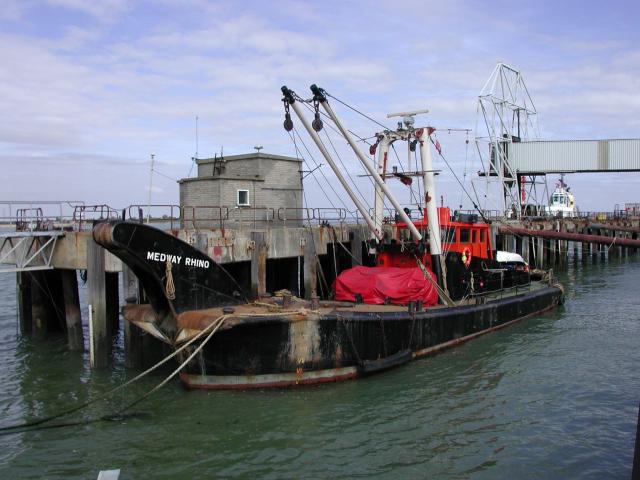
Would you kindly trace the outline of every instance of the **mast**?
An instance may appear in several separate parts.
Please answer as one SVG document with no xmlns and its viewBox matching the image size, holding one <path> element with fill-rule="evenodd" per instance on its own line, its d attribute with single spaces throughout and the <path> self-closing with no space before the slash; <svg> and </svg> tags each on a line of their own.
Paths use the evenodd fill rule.
<svg viewBox="0 0 640 480">
<path fill-rule="evenodd" d="M 336 176 L 366 222 L 374 236 L 379 240 L 382 238 L 382 231 L 377 229 L 366 208 L 355 194 L 328 152 L 324 146 L 316 131 L 312 127 L 308 120 L 303 114 L 300 107 L 296 102 L 294 92 L 285 86 L 280 89 L 284 95 L 285 109 L 286 113 L 285 118 L 285 129 L 291 130 L 292 126 L 288 111 L 288 106 L 292 107 L 318 148 L 321 152 L 336 175 Z"/>
<path fill-rule="evenodd" d="M 415 130 L 415 135 L 419 142 L 420 146 L 420 153 L 423 173 L 424 195 L 425 207 L 427 215 L 429 235 L 429 246 L 432 262 L 432 267 L 435 274 L 441 287 L 446 290 L 446 268 L 442 254 L 442 249 L 441 238 L 437 206 L 437 197 L 435 183 L 435 174 L 433 168 L 433 161 L 430 147 L 429 128 L 421 128 Z"/>
<path fill-rule="evenodd" d="M 389 149 L 392 140 L 389 139 L 387 135 L 383 135 L 379 144 L 377 172 L 384 182 L 384 175 L 386 172 L 386 167 Z M 382 231 L 382 227 L 384 215 L 384 193 L 381 187 L 376 182 L 375 187 L 374 217 L 376 228 Z"/>
<path fill-rule="evenodd" d="M 311 85 L 311 89 L 314 94 L 314 100 L 319 102 L 333 121 L 358 157 L 363 165 L 379 187 L 393 205 L 402 220 L 407 226 L 413 236 L 414 240 L 418 241 L 422 240 L 422 236 L 395 197 L 391 192 L 386 184 L 361 150 L 357 146 L 352 136 L 337 117 L 328 103 L 323 90 L 315 85 Z"/>
</svg>

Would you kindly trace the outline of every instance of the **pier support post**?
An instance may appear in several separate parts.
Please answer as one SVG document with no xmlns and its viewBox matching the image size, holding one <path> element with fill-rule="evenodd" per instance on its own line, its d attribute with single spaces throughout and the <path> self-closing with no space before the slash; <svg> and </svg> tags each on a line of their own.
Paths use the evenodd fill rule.
<svg viewBox="0 0 640 480">
<path fill-rule="evenodd" d="M 310 229 L 305 229 L 304 256 L 304 281 L 305 299 L 310 299 L 317 296 L 317 258 L 313 236 L 313 231 Z"/>
<path fill-rule="evenodd" d="M 124 334 L 125 366 L 128 368 L 141 368 L 143 364 L 143 337 L 142 330 L 131 323 L 125 320 L 123 327 Z M 122 276 L 123 282 L 123 295 L 126 303 L 139 303 L 139 286 L 138 281 L 132 270 L 124 264 Z"/>
<path fill-rule="evenodd" d="M 568 241 L 564 240 L 560 240 L 559 242 L 558 240 L 559 261 L 558 263 L 563 266 L 567 264 L 568 256 Z"/>
<path fill-rule="evenodd" d="M 32 286 L 31 275 L 27 272 L 17 272 L 17 289 L 18 309 L 20 332 L 23 336 L 32 333 L 32 313 L 31 290 Z"/>
<path fill-rule="evenodd" d="M 92 240 L 87 243 L 87 272 L 88 302 L 91 308 L 90 317 L 91 322 L 90 327 L 91 336 L 90 340 L 91 362 L 91 366 L 95 368 L 105 368 L 108 364 L 110 350 L 111 340 L 108 334 L 105 283 L 105 250 Z"/>
<path fill-rule="evenodd" d="M 251 252 L 251 294 L 253 298 L 257 298 L 266 292 L 266 262 L 268 250 L 266 242 L 266 236 L 265 232 L 252 231 L 251 234 L 251 239 L 253 243 L 253 249 Z"/>
<path fill-rule="evenodd" d="M 75 269 L 73 270 L 61 270 L 64 301 L 68 343 L 68 347 L 70 351 L 80 351 L 84 350 L 84 343 L 80 305 L 78 289 L 77 273 Z"/>
<path fill-rule="evenodd" d="M 537 241 L 537 261 L 536 266 L 540 269 L 544 269 L 545 267 L 546 252 L 545 251 L 544 239 L 542 237 L 538 237 L 536 241 Z"/>
<path fill-rule="evenodd" d="M 105 272 L 105 291 L 106 311 L 108 330 L 108 334 L 115 337 L 119 331 L 119 281 L 119 276 L 118 272 Z"/>
<path fill-rule="evenodd" d="M 554 241 L 550 239 L 544 239 L 544 248 L 546 255 L 546 266 L 553 266 L 555 262 L 555 258 Z"/>
<path fill-rule="evenodd" d="M 363 253 L 362 245 L 364 240 L 363 231 L 359 228 L 355 228 L 350 234 L 350 247 L 352 258 L 352 267 L 362 265 L 362 251 Z"/>
<path fill-rule="evenodd" d="M 521 238 L 522 248 L 522 255 L 524 260 L 529 264 L 530 264 L 530 246 L 529 248 L 530 241 L 529 237 L 524 236 Z"/>
<path fill-rule="evenodd" d="M 64 305 L 61 297 L 59 272 L 54 270 L 47 271 L 36 271 L 31 273 L 33 283 L 31 289 L 32 336 L 36 339 L 43 339 L 49 331 L 61 330 L 59 322 L 64 322 Z"/>
</svg>

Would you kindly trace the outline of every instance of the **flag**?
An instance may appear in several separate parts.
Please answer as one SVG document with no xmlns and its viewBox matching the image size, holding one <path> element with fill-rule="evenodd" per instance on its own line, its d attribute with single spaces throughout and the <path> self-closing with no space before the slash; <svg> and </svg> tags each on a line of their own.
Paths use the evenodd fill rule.
<svg viewBox="0 0 640 480">
<path fill-rule="evenodd" d="M 400 173 L 394 172 L 393 175 L 398 178 L 401 182 L 402 183 L 407 186 L 412 184 L 412 178 L 406 175 Z"/>
<path fill-rule="evenodd" d="M 436 149 L 441 156 L 441 146 L 438 140 L 436 138 L 435 147 Z"/>
</svg>

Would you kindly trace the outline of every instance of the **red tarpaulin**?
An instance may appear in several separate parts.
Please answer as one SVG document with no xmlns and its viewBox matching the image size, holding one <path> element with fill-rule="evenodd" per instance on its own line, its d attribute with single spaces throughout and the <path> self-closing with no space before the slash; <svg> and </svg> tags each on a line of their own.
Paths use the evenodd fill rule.
<svg viewBox="0 0 640 480">
<path fill-rule="evenodd" d="M 425 306 L 435 305 L 439 299 L 434 285 L 426 278 L 419 267 L 409 268 L 385 267 L 366 267 L 358 266 L 342 272 L 337 278 L 334 284 L 335 294 L 335 299 L 339 301 L 355 301 L 356 294 L 360 294 L 364 304 L 380 304 L 389 303 L 403 305 L 411 301 L 421 300 Z M 431 278 L 435 280 L 435 276 L 430 272 Z"/>
</svg>

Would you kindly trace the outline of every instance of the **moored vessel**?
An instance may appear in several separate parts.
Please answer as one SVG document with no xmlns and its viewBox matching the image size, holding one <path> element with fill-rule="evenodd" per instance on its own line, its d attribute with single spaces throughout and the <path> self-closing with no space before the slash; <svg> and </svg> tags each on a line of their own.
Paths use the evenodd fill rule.
<svg viewBox="0 0 640 480">
<path fill-rule="evenodd" d="M 578 208 L 576 204 L 574 194 L 570 191 L 570 187 L 564 182 L 564 174 L 562 174 L 556 185 L 555 189 L 550 198 L 548 210 L 551 215 L 562 217 L 578 217 Z"/>
<path fill-rule="evenodd" d="M 286 113 L 285 128 L 291 129 L 290 109 L 294 110 L 353 201 L 369 228 L 369 264 L 342 270 L 334 281 L 332 298 L 301 300 L 284 291 L 279 295 L 251 299 L 223 266 L 192 246 L 161 230 L 130 222 L 101 223 L 94 228 L 94 239 L 125 262 L 142 282 L 149 304 L 125 306 L 124 318 L 177 348 L 197 336 L 208 335 L 197 356 L 185 365 L 180 377 L 187 388 L 264 388 L 330 382 L 367 375 L 404 364 L 414 358 L 432 354 L 560 305 L 563 299 L 562 287 L 552 282 L 531 282 L 527 265 L 517 259 L 494 251 L 488 223 L 480 215 L 451 213 L 447 207 L 437 208 L 435 178 L 431 155 L 433 127 L 413 128 L 415 112 L 400 114 L 404 119 L 398 130 L 378 132 L 372 153 L 378 156 L 377 168 L 373 167 L 329 106 L 325 91 L 312 85 L 312 103 L 317 112 L 313 124 L 307 121 L 299 105 L 305 102 L 287 87 L 282 88 Z M 318 137 L 320 105 L 341 132 L 375 182 L 374 215 L 353 192 Z M 385 183 L 387 154 L 393 142 L 406 142 L 409 150 L 420 150 L 421 170 L 413 173 L 423 183 L 424 199 L 418 220 L 410 218 Z M 396 219 L 384 222 L 383 209 L 384 197 L 395 207 Z M 190 346 L 182 353 L 185 360 L 195 348 Z"/>
</svg>

